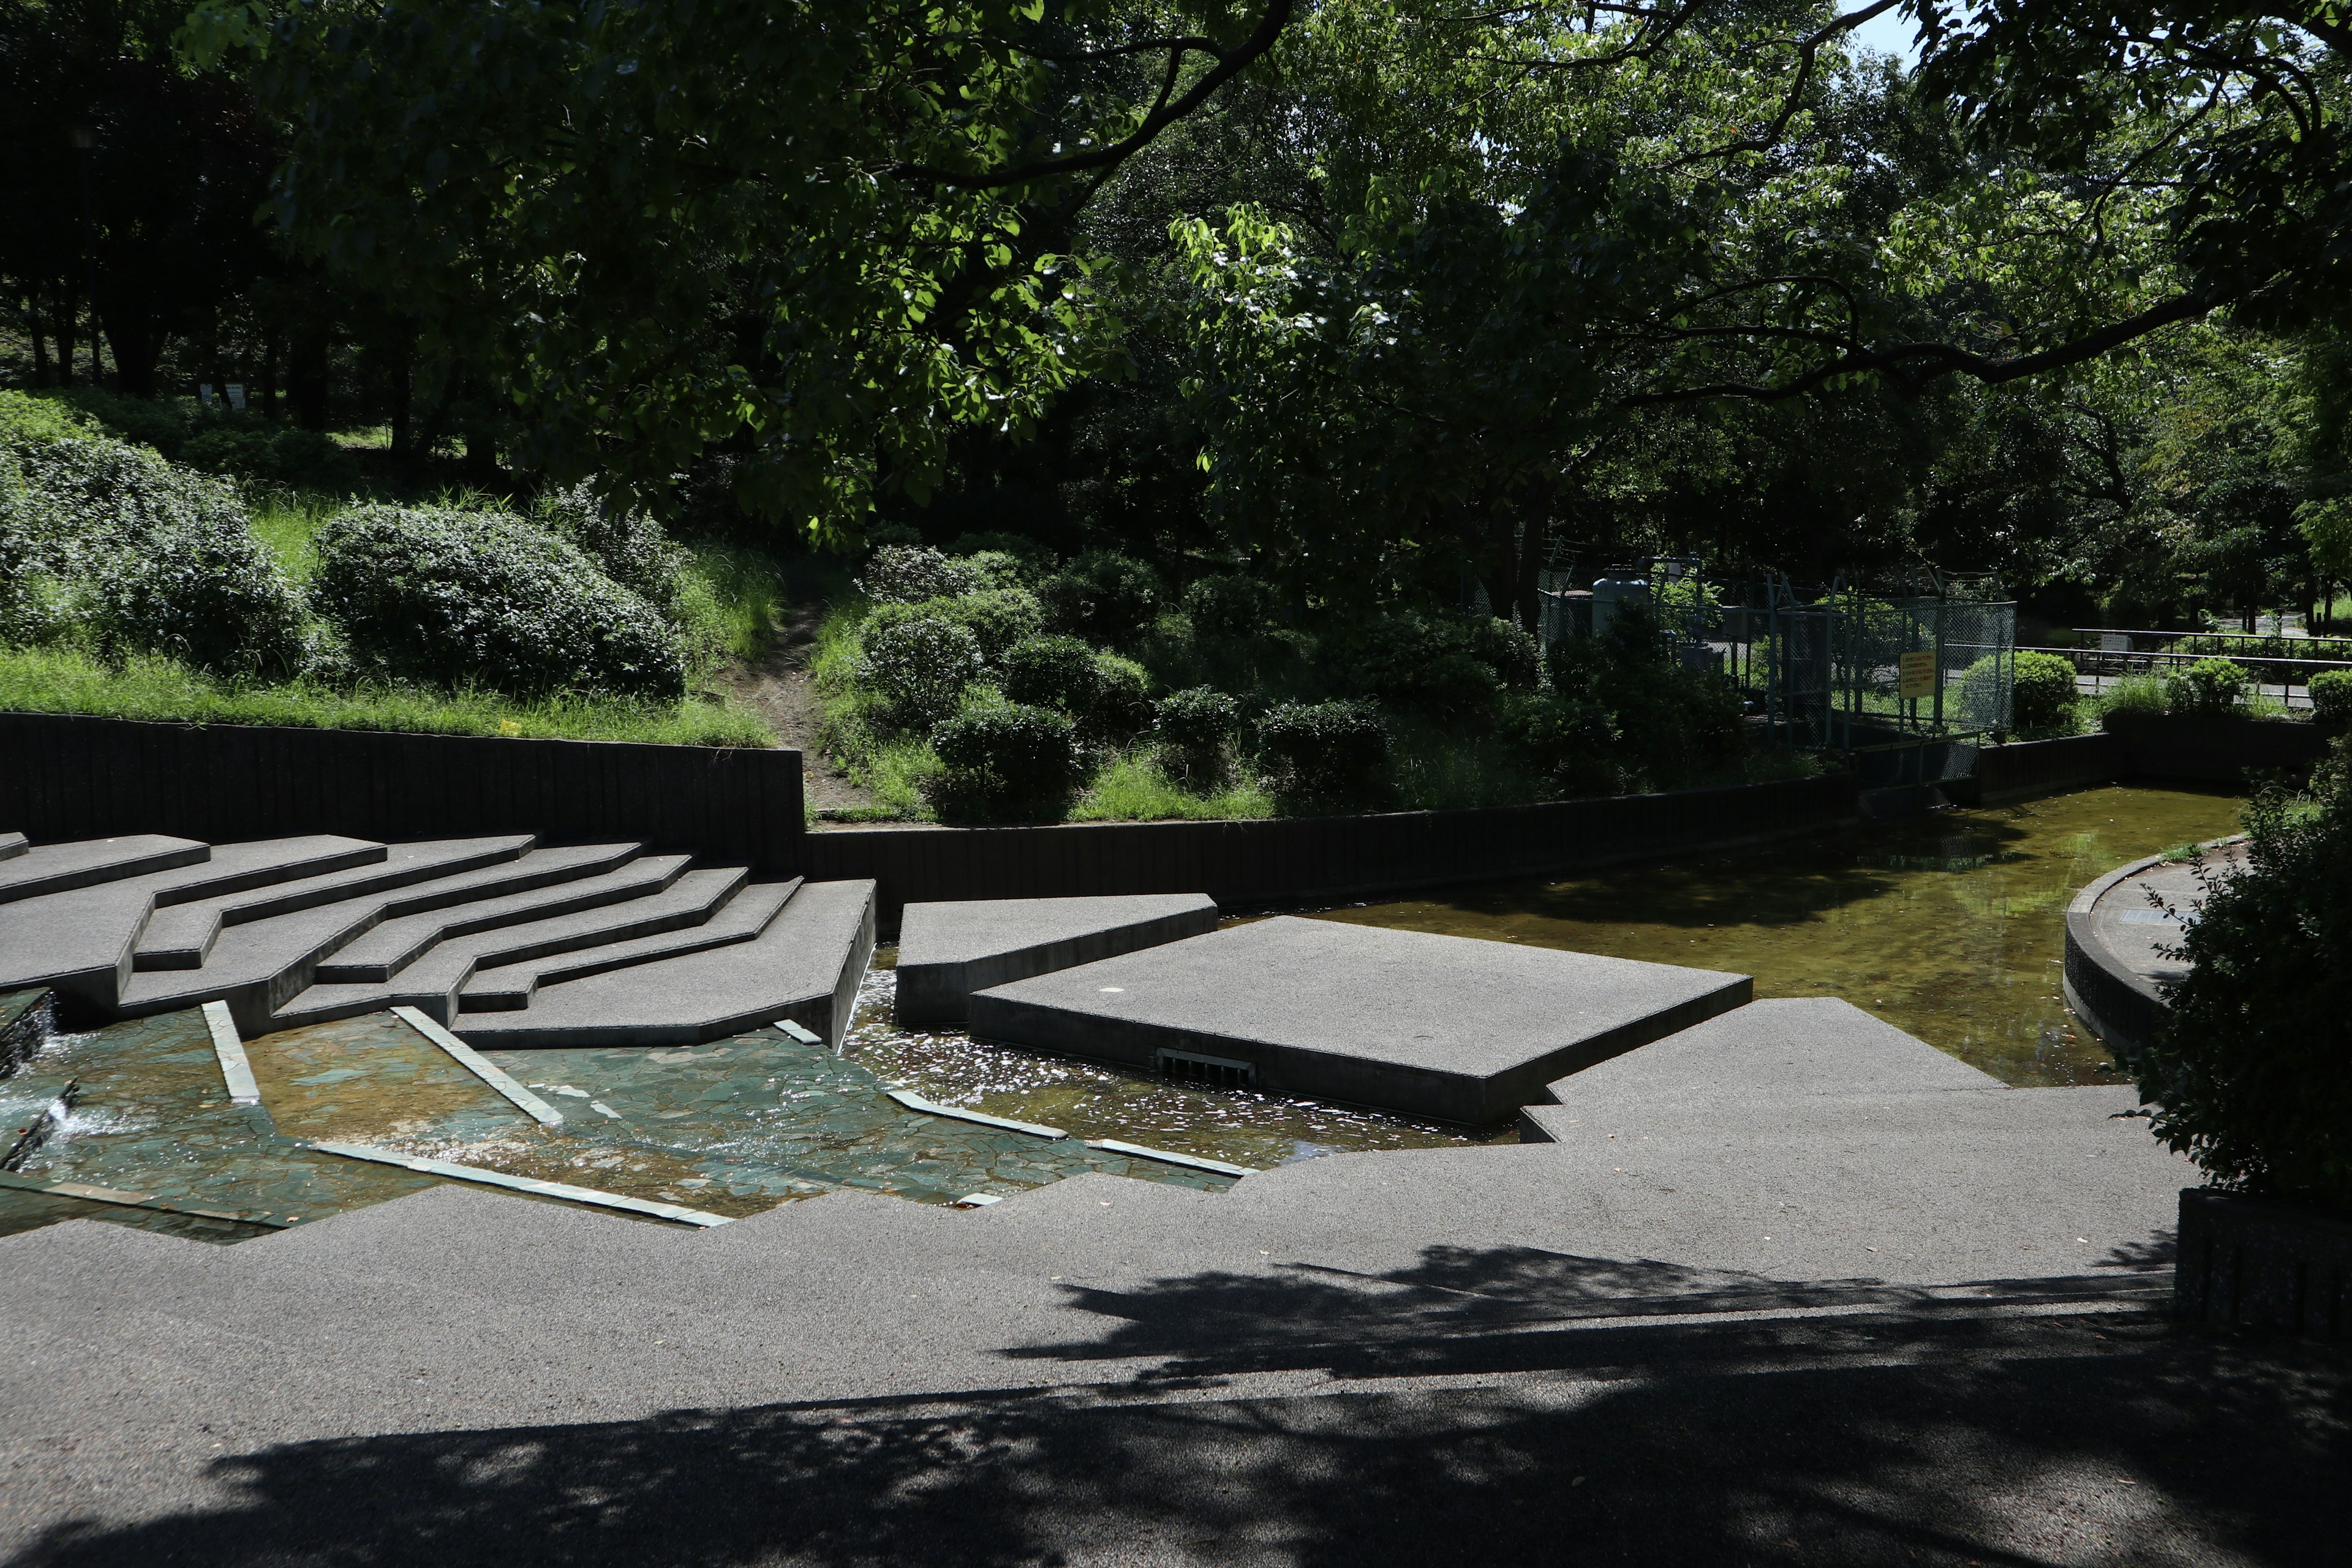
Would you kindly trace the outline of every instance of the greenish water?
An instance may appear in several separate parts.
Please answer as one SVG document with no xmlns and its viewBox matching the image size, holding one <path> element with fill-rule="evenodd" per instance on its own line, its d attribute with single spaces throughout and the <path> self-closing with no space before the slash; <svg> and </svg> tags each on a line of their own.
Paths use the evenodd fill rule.
<svg viewBox="0 0 2352 1568">
<path fill-rule="evenodd" d="M 1616 869 L 1579 878 L 1496 883 L 1433 898 L 1298 911 L 1323 918 L 1751 973 L 1759 996 L 1840 996 L 2015 1086 L 2119 1082 L 2109 1056 L 2068 1014 L 2060 994 L 2064 907 L 2081 885 L 2133 858 L 2236 830 L 2237 796 L 2189 791 L 2112 786 L 1989 809 L 1950 811 L 1763 849 Z M 1425 1124 L 1359 1109 L 1171 1083 L 1101 1064 L 1040 1056 L 950 1030 L 902 1030 L 890 1016 L 892 950 L 880 952 L 845 1050 L 884 1079 L 940 1101 L 1262 1167 L 1338 1151 L 1447 1146 L 1515 1139 L 1511 1126 L 1476 1131 Z"/>
<path fill-rule="evenodd" d="M 1839 996 L 2016 1087 L 2120 1081 L 2108 1055 L 2069 1015 L 2061 997 L 2064 909 L 2081 885 L 2129 860 L 2237 831 L 2240 799 L 2229 795 L 2117 785 L 1987 809 L 1943 811 L 1831 838 L 1559 880 L 1506 883 L 1433 898 L 1324 910 L 1325 918 L 1745 973 L 1755 976 L 1758 996 Z"/>
</svg>

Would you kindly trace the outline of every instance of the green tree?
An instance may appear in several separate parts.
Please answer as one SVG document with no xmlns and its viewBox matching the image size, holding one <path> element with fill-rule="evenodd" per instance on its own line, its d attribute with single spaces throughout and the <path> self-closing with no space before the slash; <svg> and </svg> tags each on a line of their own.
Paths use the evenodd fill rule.
<svg viewBox="0 0 2352 1568">
<path fill-rule="evenodd" d="M 189 23 L 197 58 L 246 49 L 259 101 L 288 123 L 291 153 L 275 184 L 276 220 L 299 245 L 416 320 L 426 355 L 445 355 L 518 410 L 525 458 L 565 479 L 601 469 L 606 484 L 661 502 L 669 478 L 715 445 L 735 453 L 738 499 L 757 510 L 832 531 L 854 525 L 883 489 L 925 495 L 959 426 L 1025 427 L 1052 395 L 1113 353 L 1116 326 L 1066 243 L 1070 220 L 1108 174 L 1264 52 L 1289 17 L 1288 0 L 1253 14 L 1087 0 L 1052 11 L 1010 0 L 898 5 L 826 0 L 790 6 L 484 6 L 441 0 L 362 6 L 333 0 L 210 0 Z"/>
</svg>

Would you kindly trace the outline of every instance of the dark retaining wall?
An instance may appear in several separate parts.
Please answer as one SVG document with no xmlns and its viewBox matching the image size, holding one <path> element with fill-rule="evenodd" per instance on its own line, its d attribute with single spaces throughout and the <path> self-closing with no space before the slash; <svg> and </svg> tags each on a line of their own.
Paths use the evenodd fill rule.
<svg viewBox="0 0 2352 1568">
<path fill-rule="evenodd" d="M 1661 856 L 1707 851 L 1853 825 L 1857 819 L 1857 781 L 1851 773 L 1718 789 L 1517 806 L 1265 821 L 1076 825 L 1034 827 L 842 830 L 810 834 L 806 840 L 806 873 L 814 879 L 872 878 L 879 882 L 885 930 L 895 929 L 898 909 L 907 901 L 1202 891 L 1229 908 L 1332 900 L 1451 884 L 1565 872 Z"/>
<path fill-rule="evenodd" d="M 1986 804 L 2108 783 L 2127 772 L 2127 752 L 2115 735 L 2101 733 L 1981 748 L 1977 756 L 1976 789 L 1978 801 Z"/>
<path fill-rule="evenodd" d="M 2271 1330 L 2322 1339 L 2352 1339 L 2352 1218 L 2294 1205 L 2201 1189 L 2185 1189 L 2180 1195 L 2175 1297 L 2175 1313 L 2191 1321 Z"/>
<path fill-rule="evenodd" d="M 2117 712 L 2105 716 L 2105 731 L 2123 747 L 2127 775 L 2231 784 L 2242 784 L 2249 772 L 2306 770 L 2326 754 L 2332 733 L 2309 722 L 2223 715 L 2199 716 Z"/>
<path fill-rule="evenodd" d="M 217 842 L 319 832 L 392 839 L 530 831 L 550 841 L 627 839 L 784 873 L 800 869 L 804 826 L 798 752 L 512 738 L 464 737 L 259 726 L 154 723 L 81 716 L 0 713 L 0 824 L 44 841 L 147 831 Z"/>
</svg>

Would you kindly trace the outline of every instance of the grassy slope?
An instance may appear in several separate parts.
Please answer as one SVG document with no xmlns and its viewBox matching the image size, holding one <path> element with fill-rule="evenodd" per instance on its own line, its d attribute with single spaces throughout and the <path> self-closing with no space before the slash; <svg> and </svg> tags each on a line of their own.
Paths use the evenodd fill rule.
<svg viewBox="0 0 2352 1568">
<path fill-rule="evenodd" d="M 301 682 L 236 683 L 216 680 L 163 659 L 136 659 L 116 670 L 73 648 L 0 649 L 0 709 L 153 720 L 748 747 L 773 747 L 777 737 L 761 721 L 717 699 L 700 695 L 673 709 L 589 697 L 526 701 L 492 693 L 373 687 L 343 689 Z M 688 595 L 689 641 L 710 658 L 742 657 L 754 650 L 783 593 L 775 565 L 754 552 L 721 545 L 697 549 L 693 571 L 699 580 Z M 310 541 L 345 503 L 325 496 L 277 493 L 257 498 L 252 509 L 252 530 L 299 583 L 314 569 Z"/>
</svg>

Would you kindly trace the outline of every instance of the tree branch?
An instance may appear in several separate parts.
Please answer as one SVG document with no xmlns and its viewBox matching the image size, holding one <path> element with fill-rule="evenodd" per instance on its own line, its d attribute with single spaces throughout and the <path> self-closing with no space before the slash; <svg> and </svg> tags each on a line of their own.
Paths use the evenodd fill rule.
<svg viewBox="0 0 2352 1568">
<path fill-rule="evenodd" d="M 1779 401 L 1812 392 L 1832 380 L 1850 375 L 1874 374 L 1890 376 L 1907 391 L 1916 391 L 1946 374 L 1965 374 L 1986 384 L 1996 385 L 2088 361 L 2166 326 L 2201 317 L 2227 301 L 2212 295 L 2184 293 L 2143 311 L 2053 348 L 2031 354 L 1998 360 L 1944 343 L 1913 342 L 1875 350 L 1850 350 L 1786 382 L 1777 384 L 1727 383 L 1633 395 L 1620 401 L 1626 406 L 1735 398 L 1755 401 Z M 1780 336 L 1780 331 L 1760 330 L 1759 335 Z"/>
<path fill-rule="evenodd" d="M 1115 166 L 1149 144 L 1166 127 L 1186 117 L 1217 89 L 1266 53 L 1294 16 L 1297 0 L 1269 0 L 1266 11 L 1250 36 L 1232 50 L 1209 47 L 1217 63 L 1172 103 L 1162 90 L 1161 98 L 1132 133 L 1115 143 L 1087 153 L 1041 160 L 1006 169 L 980 172 L 943 170 L 918 164 L 901 164 L 892 172 L 898 178 L 966 190 L 998 189 Z M 1170 81 L 1193 40 L 1174 40 L 1188 47 L 1171 50 Z"/>
</svg>

